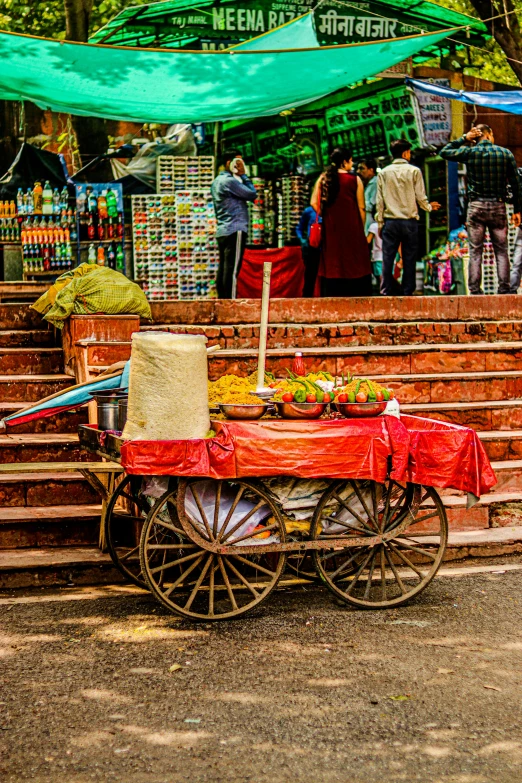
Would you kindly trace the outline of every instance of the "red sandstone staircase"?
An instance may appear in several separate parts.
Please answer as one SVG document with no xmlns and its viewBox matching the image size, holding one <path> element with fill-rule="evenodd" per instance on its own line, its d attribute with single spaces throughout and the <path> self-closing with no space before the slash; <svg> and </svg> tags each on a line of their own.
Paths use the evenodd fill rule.
<svg viewBox="0 0 522 783">
<path fill-rule="evenodd" d="M 522 297 L 494 297 L 345 300 L 276 300 L 271 304 L 268 367 L 277 374 L 290 365 L 294 350 L 302 350 L 308 368 L 325 369 L 337 375 L 347 371 L 392 382 L 405 412 L 472 426 L 478 431 L 498 475 L 499 483 L 474 509 L 466 511 L 466 498 L 457 492 L 443 493 L 452 531 L 449 558 L 522 552 Z M 99 519 L 98 499 L 80 475 L 12 476 L 0 483 L 0 587 L 50 583 L 93 583 L 117 578 L 106 557 L 96 549 Z M 61 352 L 54 347 L 53 332 L 45 330 L 38 315 L 24 306 L 0 305 L 0 410 L 2 414 L 72 384 L 72 379 L 62 374 Z M 260 302 L 159 302 L 152 305 L 155 325 L 149 328 L 205 334 L 211 343 L 219 343 L 223 349 L 209 359 L 212 378 L 231 371 L 246 374 L 255 370 Z M 0 462 L 63 461 L 80 459 L 75 431 L 84 414 L 65 414 L 20 428 L 20 435 L 0 439 Z M 91 364 L 102 366 L 115 362 L 114 345 L 97 344 L 89 347 Z"/>
<path fill-rule="evenodd" d="M 98 539 L 100 508 L 98 496 L 80 474 L 71 473 L 21 474 L 3 475 L 0 484 L 0 586 L 25 586 L 47 581 L 68 582 L 73 576 L 71 565 L 72 547 L 94 547 Z M 62 348 L 55 346 L 55 335 L 36 312 L 24 305 L 0 304 L 0 415 L 4 416 L 73 384 L 75 379 L 63 374 Z M 0 463 L 67 462 L 84 458 L 80 451 L 76 434 L 78 425 L 86 420 L 85 412 L 62 414 L 18 427 L 0 438 Z M 64 551 L 68 555 L 62 563 Z"/>
</svg>

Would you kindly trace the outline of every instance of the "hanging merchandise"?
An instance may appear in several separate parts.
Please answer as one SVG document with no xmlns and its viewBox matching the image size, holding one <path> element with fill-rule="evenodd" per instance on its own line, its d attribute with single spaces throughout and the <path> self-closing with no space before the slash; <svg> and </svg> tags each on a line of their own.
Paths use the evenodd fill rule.
<svg viewBox="0 0 522 783">
<path fill-rule="evenodd" d="M 295 175 L 282 178 L 283 220 L 283 237 L 286 245 L 296 240 L 296 235 L 295 230 L 299 222 L 302 213 L 309 201 L 307 190 L 304 178 L 299 175 Z"/>
<path fill-rule="evenodd" d="M 248 202 L 249 212 L 249 227 L 247 239 L 247 245 L 262 247 L 266 245 L 265 230 L 265 180 L 254 176 L 251 180 L 257 192 L 257 196 L 254 202 Z"/>
<path fill-rule="evenodd" d="M 159 156 L 157 160 L 157 188 L 159 193 L 175 191 L 181 189 L 192 189 L 201 190 L 210 189 L 214 176 L 214 157 L 210 156 L 192 157 L 181 157 Z"/>
</svg>

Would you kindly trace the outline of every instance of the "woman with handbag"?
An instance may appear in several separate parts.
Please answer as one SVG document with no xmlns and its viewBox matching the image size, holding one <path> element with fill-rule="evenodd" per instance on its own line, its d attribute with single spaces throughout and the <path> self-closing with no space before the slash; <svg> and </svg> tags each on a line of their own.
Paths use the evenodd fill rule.
<svg viewBox="0 0 522 783">
<path fill-rule="evenodd" d="M 322 225 L 317 222 L 310 227 L 310 244 L 320 242 L 321 250 L 321 258 L 319 269 L 321 296 L 330 297 L 371 296 L 372 292 L 370 251 L 364 230 L 365 215 L 364 187 L 360 178 L 352 173 L 353 165 L 351 152 L 344 148 L 335 148 L 330 156 L 330 163 L 317 182 L 312 197 L 312 205 L 323 220 Z"/>
</svg>

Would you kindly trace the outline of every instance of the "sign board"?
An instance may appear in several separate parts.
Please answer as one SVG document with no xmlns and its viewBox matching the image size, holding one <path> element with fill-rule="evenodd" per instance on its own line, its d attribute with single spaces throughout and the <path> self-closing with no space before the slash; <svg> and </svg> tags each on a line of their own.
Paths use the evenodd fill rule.
<svg viewBox="0 0 522 783">
<path fill-rule="evenodd" d="M 380 157 L 389 155 L 389 146 L 392 139 L 405 138 L 415 146 L 420 146 L 422 137 L 417 126 L 411 92 L 402 85 L 326 110 L 326 128 L 336 145 L 345 146 L 352 150 L 354 157 L 366 155 Z"/>
<path fill-rule="evenodd" d="M 419 106 L 426 144 L 440 147 L 446 145 L 450 140 L 452 127 L 451 104 L 450 99 L 440 96 L 433 95 L 420 90 L 415 90 L 415 96 Z M 450 86 L 450 81 L 447 79 L 431 79 L 431 83 L 442 86 Z"/>
<path fill-rule="evenodd" d="M 164 45 L 177 45 L 192 49 L 222 49 L 270 31 L 306 13 L 316 6 L 315 0 L 236 0 L 224 4 L 218 0 L 201 10 L 195 7 L 163 14 L 159 11 L 153 16 L 140 18 L 138 13 L 128 28 L 139 38 L 151 37 L 151 41 L 164 40 Z M 391 39 L 416 34 L 422 31 L 437 30 L 444 26 L 440 19 L 416 21 L 414 11 L 408 12 L 386 2 L 368 1 L 343 5 L 335 2 L 320 4 L 314 15 L 317 35 L 320 45 L 342 44 Z"/>
</svg>

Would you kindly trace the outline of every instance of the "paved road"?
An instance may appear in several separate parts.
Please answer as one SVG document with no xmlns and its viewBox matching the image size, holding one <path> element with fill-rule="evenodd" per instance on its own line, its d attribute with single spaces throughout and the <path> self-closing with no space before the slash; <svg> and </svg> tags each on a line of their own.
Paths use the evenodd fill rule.
<svg viewBox="0 0 522 783">
<path fill-rule="evenodd" d="M 7 783 L 89 783 L 93 781 L 135 783 L 338 783 L 413 783 L 516 783 L 522 780 L 522 632 L 521 569 L 504 571 L 499 564 L 487 572 L 439 578 L 413 605 L 392 611 L 372 612 L 353 611 L 337 605 L 324 588 L 311 587 L 280 591 L 252 617 L 215 626 L 192 626 L 165 613 L 148 595 L 130 591 L 122 594 L 104 590 L 21 593 L 0 595 L 0 751 L 0 777 Z"/>
</svg>

